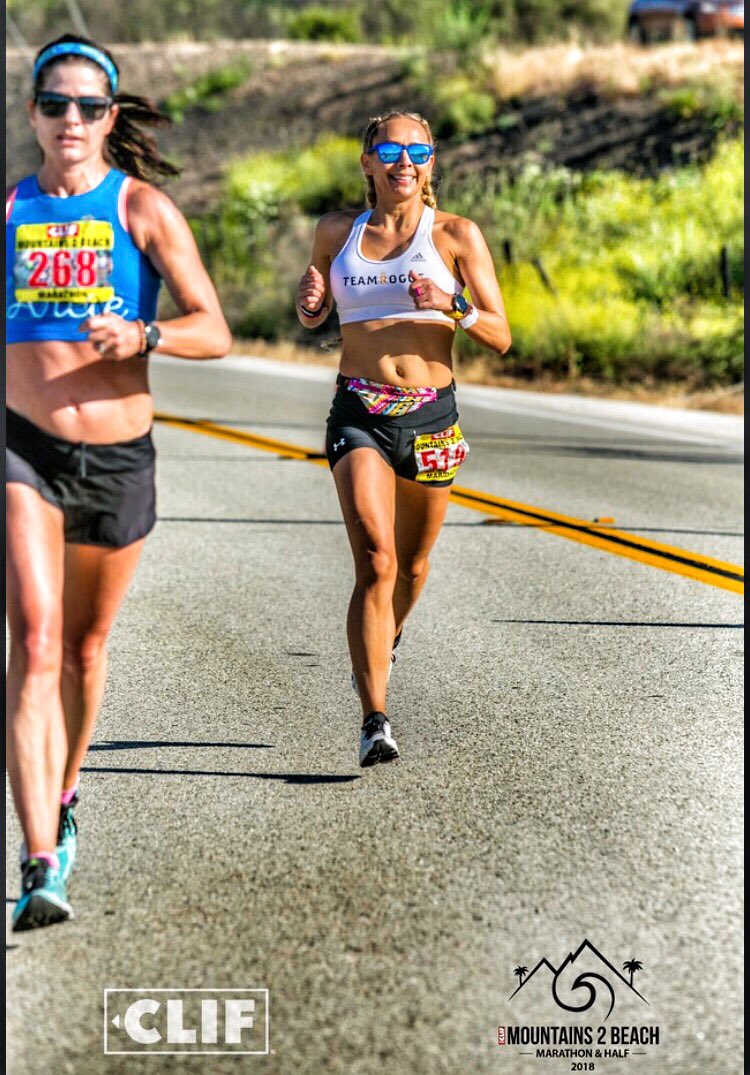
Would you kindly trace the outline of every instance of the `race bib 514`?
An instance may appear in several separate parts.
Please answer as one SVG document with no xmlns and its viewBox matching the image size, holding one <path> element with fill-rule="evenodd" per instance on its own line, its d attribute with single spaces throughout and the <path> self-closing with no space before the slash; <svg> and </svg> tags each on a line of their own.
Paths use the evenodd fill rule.
<svg viewBox="0 0 750 1075">
<path fill-rule="evenodd" d="M 416 480 L 422 482 L 443 482 L 453 479 L 459 467 L 467 457 L 470 447 L 465 440 L 458 423 L 443 431 L 415 436 L 414 450 L 417 469 Z"/>
<path fill-rule="evenodd" d="M 114 233 L 112 224 L 108 221 L 85 220 L 71 223 L 21 224 L 16 228 L 14 277 L 15 283 L 15 297 L 18 302 L 68 302 L 84 304 L 106 302 L 114 298 L 114 289 L 112 285 Z"/>
</svg>

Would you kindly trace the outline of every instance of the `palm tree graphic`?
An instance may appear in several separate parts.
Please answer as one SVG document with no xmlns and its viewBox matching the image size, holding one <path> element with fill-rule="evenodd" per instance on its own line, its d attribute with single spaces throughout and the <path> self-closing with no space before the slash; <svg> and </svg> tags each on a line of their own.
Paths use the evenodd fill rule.
<svg viewBox="0 0 750 1075">
<path fill-rule="evenodd" d="M 519 966 L 515 968 L 514 973 L 519 979 L 519 987 L 523 983 L 523 979 L 527 972 L 528 968 L 524 966 Z"/>
<path fill-rule="evenodd" d="M 623 964 L 623 969 L 630 973 L 630 986 L 633 987 L 633 978 L 636 971 L 640 971 L 642 969 L 642 963 L 634 958 Z"/>
</svg>

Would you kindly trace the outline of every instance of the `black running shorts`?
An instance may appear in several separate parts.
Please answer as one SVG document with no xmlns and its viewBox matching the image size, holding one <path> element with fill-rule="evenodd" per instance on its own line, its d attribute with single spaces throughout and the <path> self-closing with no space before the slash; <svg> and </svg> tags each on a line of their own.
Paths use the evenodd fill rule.
<svg viewBox="0 0 750 1075">
<path fill-rule="evenodd" d="M 374 449 L 392 468 L 398 476 L 430 486 L 448 486 L 453 482 L 456 472 L 470 450 L 459 427 L 454 384 L 438 390 L 436 399 L 407 414 L 392 417 L 371 414 L 357 393 L 346 388 L 347 379 L 340 374 L 337 379 L 337 389 L 327 421 L 326 454 L 331 469 L 353 449 L 365 447 Z"/>
<path fill-rule="evenodd" d="M 130 441 L 110 444 L 74 443 L 49 434 L 15 412 L 6 410 L 6 483 L 20 483 L 32 487 L 48 502 L 64 513 L 65 542 L 114 548 L 124 547 L 146 536 L 156 523 L 155 468 L 155 452 L 150 433 Z"/>
</svg>

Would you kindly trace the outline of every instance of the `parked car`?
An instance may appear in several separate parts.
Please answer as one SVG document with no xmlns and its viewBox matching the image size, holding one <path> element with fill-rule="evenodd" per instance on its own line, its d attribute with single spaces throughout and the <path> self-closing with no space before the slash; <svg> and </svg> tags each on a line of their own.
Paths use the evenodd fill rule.
<svg viewBox="0 0 750 1075">
<path fill-rule="evenodd" d="M 632 0 L 628 15 L 628 34 L 631 40 L 644 44 L 657 40 L 695 40 L 704 36 L 736 34 L 744 36 L 744 0 Z"/>
</svg>

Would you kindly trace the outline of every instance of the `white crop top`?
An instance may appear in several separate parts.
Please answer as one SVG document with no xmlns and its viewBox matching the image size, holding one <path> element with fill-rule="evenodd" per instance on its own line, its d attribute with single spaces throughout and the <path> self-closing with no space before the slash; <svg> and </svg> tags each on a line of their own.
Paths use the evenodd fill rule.
<svg viewBox="0 0 750 1075">
<path fill-rule="evenodd" d="M 460 294 L 464 289 L 444 263 L 432 239 L 435 210 L 425 204 L 413 239 L 407 249 L 397 257 L 379 261 L 366 258 L 361 249 L 363 235 L 373 210 L 365 211 L 356 218 L 344 246 L 332 262 L 330 274 L 330 284 L 340 324 L 377 319 L 397 319 L 440 322 L 450 324 L 456 323 L 441 311 L 416 309 L 408 290 L 410 269 L 429 278 L 439 287 L 450 294 Z"/>
</svg>

